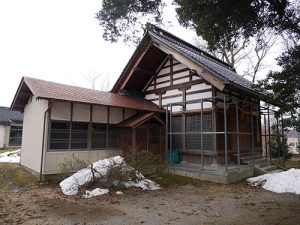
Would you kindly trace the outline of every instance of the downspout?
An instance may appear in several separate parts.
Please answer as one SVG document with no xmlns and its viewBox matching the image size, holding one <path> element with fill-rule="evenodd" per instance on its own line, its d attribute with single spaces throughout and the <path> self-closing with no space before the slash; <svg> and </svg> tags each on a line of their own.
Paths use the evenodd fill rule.
<svg viewBox="0 0 300 225">
<path fill-rule="evenodd" d="M 52 102 L 44 113 L 43 126 L 43 132 L 42 147 L 41 161 L 40 170 L 40 182 L 42 182 L 43 175 L 42 174 L 43 169 L 44 157 L 44 152 L 45 138 L 45 134 L 46 120 L 46 116 L 49 111 L 53 105 L 53 102 Z"/>
</svg>

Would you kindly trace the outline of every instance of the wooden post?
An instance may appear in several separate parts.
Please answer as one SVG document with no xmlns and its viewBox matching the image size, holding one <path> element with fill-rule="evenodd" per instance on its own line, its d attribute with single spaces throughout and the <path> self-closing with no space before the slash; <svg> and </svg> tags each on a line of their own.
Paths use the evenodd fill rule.
<svg viewBox="0 0 300 225">
<path fill-rule="evenodd" d="M 133 158 L 135 161 L 136 153 L 136 128 L 133 128 L 132 131 L 132 148 Z"/>
</svg>

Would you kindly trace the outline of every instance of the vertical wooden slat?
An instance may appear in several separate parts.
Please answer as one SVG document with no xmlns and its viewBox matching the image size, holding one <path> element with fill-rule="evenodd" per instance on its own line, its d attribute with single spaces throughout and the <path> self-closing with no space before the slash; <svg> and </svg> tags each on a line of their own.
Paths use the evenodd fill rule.
<svg viewBox="0 0 300 225">
<path fill-rule="evenodd" d="M 72 133 L 71 135 L 72 128 L 73 114 L 73 101 L 71 104 L 71 110 L 70 121 L 69 136 L 69 151 L 71 149 L 71 145 Z"/>
<path fill-rule="evenodd" d="M 106 132 L 106 149 L 108 149 L 108 137 L 109 139 L 108 134 L 109 130 L 108 130 L 110 118 L 110 108 L 108 105 L 107 110 L 107 117 Z"/>
<path fill-rule="evenodd" d="M 170 85 L 173 85 L 173 59 L 174 58 L 170 57 Z"/>
<path fill-rule="evenodd" d="M 92 148 L 92 126 L 93 110 L 93 105 L 90 105 L 90 119 L 88 129 L 88 150 L 91 150 Z"/>
</svg>

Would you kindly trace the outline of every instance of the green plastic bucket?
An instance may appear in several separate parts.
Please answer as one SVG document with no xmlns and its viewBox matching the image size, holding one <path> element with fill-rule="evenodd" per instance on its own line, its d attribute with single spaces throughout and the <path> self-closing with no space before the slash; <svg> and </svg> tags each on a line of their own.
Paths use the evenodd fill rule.
<svg viewBox="0 0 300 225">
<path fill-rule="evenodd" d="M 172 149 L 168 151 L 168 162 L 169 160 L 172 164 L 176 164 L 180 163 L 180 159 L 178 150 L 176 149 Z"/>
</svg>

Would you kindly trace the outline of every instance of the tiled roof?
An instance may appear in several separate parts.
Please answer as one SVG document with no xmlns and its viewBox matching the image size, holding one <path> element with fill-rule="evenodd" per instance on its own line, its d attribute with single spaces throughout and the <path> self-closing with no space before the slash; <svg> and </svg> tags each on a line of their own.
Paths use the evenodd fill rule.
<svg viewBox="0 0 300 225">
<path fill-rule="evenodd" d="M 19 122 L 23 121 L 23 114 L 21 112 L 15 111 L 10 110 L 8 107 L 1 107 L 0 105 L 0 123 L 10 124 L 12 122 Z"/>
<path fill-rule="evenodd" d="M 157 114 L 158 113 L 145 113 L 147 114 L 142 114 L 134 116 L 120 123 L 119 126 L 128 127 L 136 127 L 142 124 L 152 118 L 154 118 L 159 122 L 164 125 L 164 123 L 159 117 Z"/>
<path fill-rule="evenodd" d="M 73 86 L 52 82 L 42 80 L 28 77 L 24 77 L 23 80 L 35 97 L 43 99 L 54 99 L 58 100 L 92 104 L 118 107 L 136 109 L 154 112 L 163 112 L 158 106 L 151 102 L 145 99 L 123 96 L 117 94 L 84 88 Z"/>
<path fill-rule="evenodd" d="M 250 81 L 239 75 L 235 72 L 231 66 L 220 60 L 199 49 L 192 45 L 169 33 L 155 26 L 151 26 L 153 28 L 148 31 L 149 35 L 170 47 L 178 51 L 187 57 L 200 65 L 220 78 L 226 83 L 231 83 L 239 85 L 243 87 L 251 90 L 252 84 Z"/>
</svg>

